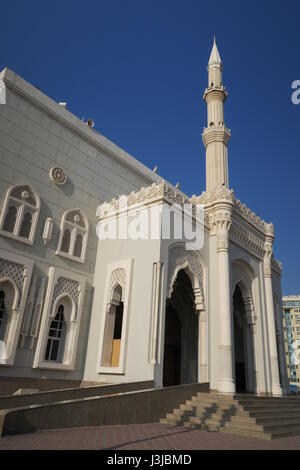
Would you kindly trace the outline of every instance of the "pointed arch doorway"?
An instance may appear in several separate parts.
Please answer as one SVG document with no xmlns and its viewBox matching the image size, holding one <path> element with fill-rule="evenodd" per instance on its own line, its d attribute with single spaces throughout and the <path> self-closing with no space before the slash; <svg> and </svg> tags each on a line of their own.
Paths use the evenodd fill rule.
<svg viewBox="0 0 300 470">
<path fill-rule="evenodd" d="M 196 383 L 198 380 L 198 316 L 196 312 L 195 302 L 193 289 L 191 281 L 183 268 L 177 274 L 173 287 L 171 298 L 167 300 L 166 310 L 164 352 L 163 379 L 163 386 L 169 386 L 187 383 Z"/>
<path fill-rule="evenodd" d="M 234 336 L 234 355 L 235 373 L 236 393 L 254 393 L 256 390 L 255 355 L 255 345 L 253 332 L 251 326 L 249 313 L 247 313 L 247 309 L 249 309 L 250 297 L 248 293 L 245 301 L 245 295 L 246 287 L 241 283 L 237 283 L 234 290 L 233 299 L 233 314 Z"/>
</svg>

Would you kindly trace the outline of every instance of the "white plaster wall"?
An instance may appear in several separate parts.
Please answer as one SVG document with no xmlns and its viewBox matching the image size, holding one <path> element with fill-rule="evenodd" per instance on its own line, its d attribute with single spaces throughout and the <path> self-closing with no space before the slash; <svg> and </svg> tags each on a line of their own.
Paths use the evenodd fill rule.
<svg viewBox="0 0 300 470">
<path fill-rule="evenodd" d="M 94 281 L 95 291 L 84 378 L 86 380 L 105 380 L 110 382 L 155 380 L 157 385 L 162 385 L 164 341 L 164 332 L 167 289 L 169 249 L 175 242 L 171 240 L 104 240 L 99 243 L 96 261 L 95 277 Z M 105 315 L 104 296 L 107 269 L 108 263 L 115 262 L 126 259 L 132 259 L 131 284 L 130 298 L 128 307 L 129 315 L 127 328 L 127 349 L 125 359 L 125 374 L 102 374 L 97 372 L 100 341 L 103 325 L 103 316 Z M 155 365 L 151 363 L 150 353 L 153 330 L 153 263 L 159 261 L 163 264 L 162 273 L 161 299 L 158 322 L 158 332 L 157 361 Z M 204 247 L 199 253 L 203 263 L 205 282 L 205 301 L 208 305 L 208 293 L 209 239 L 206 231 Z"/>
<path fill-rule="evenodd" d="M 95 231 L 96 221 L 95 213 L 99 203 L 124 193 L 127 194 L 158 179 L 158 176 L 153 173 L 95 131 L 89 128 L 77 118 L 9 70 L 0 73 L 0 81 L 5 76 L 16 88 L 16 92 L 7 87 L 6 91 L 7 105 L 0 105 L 0 205 L 1 211 L 6 192 L 9 186 L 17 184 L 31 184 L 41 197 L 41 210 L 33 247 L 0 235 L 0 248 L 9 252 L 18 253 L 34 260 L 34 274 L 47 277 L 49 266 L 58 267 L 86 276 L 86 286 L 75 368 L 74 372 L 32 370 L 34 350 L 18 348 L 14 367 L 0 367 L 0 375 L 41 377 L 42 376 L 71 379 L 78 379 L 82 378 L 92 300 L 92 288 L 97 246 L 97 240 Z M 90 226 L 85 264 L 81 264 L 56 255 L 61 217 L 65 209 L 80 207 L 88 218 Z M 65 186 L 57 186 L 49 179 L 49 169 L 54 166 L 63 166 L 69 180 Z M 43 245 L 42 236 L 44 222 L 47 217 L 53 217 L 55 224 L 51 240 L 47 246 Z M 17 90 L 27 93 L 28 101 Z M 96 144 L 90 143 L 94 137 Z"/>
<path fill-rule="evenodd" d="M 160 240 L 103 240 L 99 245 L 96 262 L 95 279 L 95 291 L 93 308 L 84 377 L 85 380 L 104 380 L 110 382 L 127 382 L 143 380 L 153 380 L 153 366 L 150 362 L 149 350 L 150 344 L 153 268 L 153 263 L 160 260 Z M 105 303 L 104 294 L 108 263 L 117 262 L 128 259 L 132 259 L 131 282 L 129 297 L 127 333 L 127 349 L 125 353 L 125 374 L 101 374 L 97 373 L 101 331 L 105 309 Z"/>
</svg>

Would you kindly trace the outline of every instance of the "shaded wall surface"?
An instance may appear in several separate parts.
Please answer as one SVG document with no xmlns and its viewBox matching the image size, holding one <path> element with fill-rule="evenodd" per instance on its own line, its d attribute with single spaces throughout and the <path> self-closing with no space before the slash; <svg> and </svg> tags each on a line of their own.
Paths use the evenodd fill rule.
<svg viewBox="0 0 300 470">
<path fill-rule="evenodd" d="M 112 395 L 116 393 L 123 393 L 133 391 L 149 389 L 153 388 L 154 384 L 152 380 L 148 382 L 139 382 L 107 385 L 77 388 L 70 388 L 62 390 L 55 390 L 30 394 L 17 396 L 13 396 L 9 395 L 0 397 L 0 410 L 16 408 L 23 408 L 32 405 L 40 405 L 52 403 L 57 403 L 63 401 L 85 399 L 85 398 L 98 397 L 106 395 Z"/>
<path fill-rule="evenodd" d="M 209 392 L 209 384 L 189 384 L 163 388 L 95 397 L 78 400 L 72 400 L 54 404 L 40 405 L 24 408 L 0 411 L 0 423 L 3 435 L 33 432 L 44 429 L 53 429 L 73 427 L 130 424 L 156 422 L 167 413 L 171 411 L 199 392 Z"/>
</svg>

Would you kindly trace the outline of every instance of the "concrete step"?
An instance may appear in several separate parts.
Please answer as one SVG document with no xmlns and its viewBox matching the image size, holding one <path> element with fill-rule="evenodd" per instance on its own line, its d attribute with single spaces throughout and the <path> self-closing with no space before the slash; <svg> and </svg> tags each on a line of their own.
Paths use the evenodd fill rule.
<svg viewBox="0 0 300 470">
<path fill-rule="evenodd" d="M 277 412 L 281 411 L 283 412 L 287 411 L 288 412 L 290 411 L 299 413 L 300 409 L 300 407 L 289 406 L 281 405 L 270 405 L 270 404 L 263 406 L 258 405 L 254 404 L 256 405 L 244 405 L 242 409 L 253 412 L 259 412 L 263 410 L 263 411 L 268 412 Z"/>
<path fill-rule="evenodd" d="M 235 396 L 203 393 L 199 393 L 182 404 L 171 413 L 168 413 L 165 419 L 160 422 L 174 426 L 196 427 L 213 432 L 228 432 L 248 436 L 269 439 L 292 435 L 300 435 L 300 399 L 290 398 L 260 397 L 254 397 L 250 395 L 244 396 Z"/>
<path fill-rule="evenodd" d="M 257 418 L 253 418 L 257 424 L 261 424 L 266 428 L 269 426 L 275 426 L 286 425 L 284 426 L 291 425 L 299 425 L 300 427 L 300 418 L 290 417 L 277 418 L 276 416 L 272 416 L 274 417 L 270 417 L 262 419 Z"/>
<path fill-rule="evenodd" d="M 257 425 L 255 421 L 250 421 L 234 420 L 222 421 L 217 417 L 213 417 L 209 419 L 201 419 L 201 417 L 191 417 L 189 421 L 191 424 L 201 426 L 201 425 L 206 426 L 211 426 L 219 429 L 223 427 L 229 427 L 233 429 L 254 430 L 252 431 L 258 430 L 262 432 L 264 430 L 262 425 Z"/>
<path fill-rule="evenodd" d="M 291 406 L 300 408 L 300 402 L 289 401 L 285 401 L 283 398 L 283 400 L 275 401 L 271 400 L 269 401 L 263 400 L 265 401 L 253 400 L 236 400 L 236 402 L 243 406 L 251 405 L 260 406 L 284 406 L 289 407 Z"/>
<path fill-rule="evenodd" d="M 292 429 L 291 428 L 295 431 L 298 430 L 300 434 L 300 423 L 298 424 L 294 424 L 296 423 L 292 424 L 275 424 L 277 425 L 265 424 L 263 425 L 264 431 L 271 433 L 274 432 L 274 433 L 281 432 L 288 432 Z"/>
<path fill-rule="evenodd" d="M 262 427 L 254 425 L 253 426 L 247 425 L 244 426 L 232 424 L 227 423 L 226 425 L 222 426 L 218 423 L 213 421 L 208 421 L 204 423 L 199 422 L 196 420 L 192 420 L 189 422 L 185 422 L 184 427 L 201 429 L 212 432 L 226 432 L 234 434 L 239 434 L 239 435 L 264 438 L 264 431 Z"/>
<path fill-rule="evenodd" d="M 292 411 L 287 411 L 281 412 L 283 411 L 273 412 L 266 412 L 263 410 L 261 410 L 257 412 L 244 412 L 248 414 L 250 418 L 254 418 L 258 420 L 267 420 L 277 418 L 275 419 L 295 418 L 300 419 L 300 413 L 296 413 Z"/>
</svg>

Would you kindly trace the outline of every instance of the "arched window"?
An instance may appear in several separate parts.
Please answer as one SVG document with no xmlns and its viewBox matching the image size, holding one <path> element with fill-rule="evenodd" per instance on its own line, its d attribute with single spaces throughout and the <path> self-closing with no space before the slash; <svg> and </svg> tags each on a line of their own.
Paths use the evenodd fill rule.
<svg viewBox="0 0 300 470">
<path fill-rule="evenodd" d="M 2 340 L 4 339 L 6 318 L 5 298 L 5 294 L 4 290 L 0 290 L 0 340 Z"/>
<path fill-rule="evenodd" d="M 81 257 L 83 242 L 83 237 L 82 233 L 78 233 L 75 240 L 74 251 L 74 256 L 79 257 Z"/>
<path fill-rule="evenodd" d="M 66 325 L 64 317 L 64 304 L 59 304 L 55 318 L 51 321 L 48 338 L 45 356 L 45 360 L 50 361 L 56 361 L 61 362 L 63 357 L 63 352 L 65 339 Z"/>
<path fill-rule="evenodd" d="M 21 185 L 19 186 L 13 186 L 9 188 L 6 197 L 0 220 L 0 234 L 28 243 L 32 245 L 34 237 L 40 209 L 40 199 L 36 192 L 32 189 L 30 185 Z"/>
<path fill-rule="evenodd" d="M 70 244 L 71 236 L 71 232 L 67 227 L 64 231 L 62 240 L 61 249 L 62 252 L 69 253 Z"/>
<path fill-rule="evenodd" d="M 17 211 L 18 211 L 17 207 L 14 205 L 9 206 L 9 207 L 5 216 L 3 227 L 3 230 L 13 233 L 15 227 L 17 215 Z"/>
<path fill-rule="evenodd" d="M 23 219 L 21 226 L 19 235 L 26 238 L 29 238 L 31 228 L 32 224 L 32 213 L 30 212 L 26 212 Z"/>
<path fill-rule="evenodd" d="M 89 224 L 86 217 L 80 209 L 72 209 L 66 211 L 63 215 L 61 225 L 61 231 L 58 245 L 57 254 L 67 257 L 79 262 L 84 262 L 85 258 Z"/>
<path fill-rule="evenodd" d="M 14 307 L 16 300 L 16 292 L 15 287 L 9 279 L 2 279 L 0 283 L 0 340 L 6 342 L 8 338 L 9 334 L 10 327 L 13 326 L 11 322 L 12 318 L 12 310 Z"/>
<path fill-rule="evenodd" d="M 102 366 L 111 367 L 118 367 L 119 365 L 122 334 L 123 320 L 124 304 L 122 300 L 122 288 L 118 283 L 113 290 L 112 297 L 108 310 L 105 325 L 105 329 L 102 356 Z"/>
</svg>

